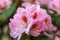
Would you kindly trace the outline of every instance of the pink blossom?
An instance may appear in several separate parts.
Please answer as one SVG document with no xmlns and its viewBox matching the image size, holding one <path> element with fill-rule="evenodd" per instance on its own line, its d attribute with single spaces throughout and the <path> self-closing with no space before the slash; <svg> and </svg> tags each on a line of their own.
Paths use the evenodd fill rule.
<svg viewBox="0 0 60 40">
<path fill-rule="evenodd" d="M 53 40 L 60 40 L 60 37 L 55 36 L 55 39 Z"/>
<path fill-rule="evenodd" d="M 60 37 L 57 36 L 56 35 L 54 40 L 60 40 Z M 60 35 L 60 30 L 59 30 L 55 33 L 58 35 Z"/>
<path fill-rule="evenodd" d="M 42 33 L 48 37 L 53 39 L 54 37 L 54 35 L 53 34 L 49 34 L 46 32 L 44 32 Z"/>
<path fill-rule="evenodd" d="M 24 1 L 21 5 L 25 7 L 26 5 L 31 4 L 38 4 L 42 6 L 44 5 L 47 6 L 48 5 L 50 1 L 53 1 L 51 0 L 22 0 Z"/>
<path fill-rule="evenodd" d="M 45 35 L 55 40 L 60 40 L 60 37 L 56 36 L 52 34 L 48 34 L 47 32 L 43 32 L 44 34 Z"/>
<path fill-rule="evenodd" d="M 60 0 L 56 1 L 58 0 L 53 0 L 49 3 L 48 8 L 50 9 L 57 12 L 58 15 L 60 15 Z"/>
<path fill-rule="evenodd" d="M 37 4 L 37 1 L 35 0 L 23 0 L 22 4 L 21 5 L 21 6 L 26 7 L 28 5 Z"/>
<path fill-rule="evenodd" d="M 8 9 L 11 5 L 12 4 L 12 0 L 0 0 L 0 12 L 2 12 L 2 8 Z"/>
<path fill-rule="evenodd" d="M 19 40 L 22 35 L 23 32 L 24 34 L 24 32 L 28 35 L 30 35 L 36 37 L 40 35 L 42 33 L 40 32 L 49 31 L 56 31 L 56 27 L 54 27 L 51 21 L 51 17 L 47 14 L 46 10 L 40 8 L 40 5 L 30 5 L 26 6 L 26 8 L 22 8 L 20 6 L 17 10 L 17 12 L 14 16 L 13 19 L 10 19 L 9 27 L 11 31 L 10 34 L 10 36 L 14 38 L 18 37 L 18 40 Z"/>
<path fill-rule="evenodd" d="M 55 33 L 58 35 L 60 35 L 60 30 L 59 30 Z"/>
<path fill-rule="evenodd" d="M 50 1 L 53 1 L 51 0 L 36 0 L 38 1 L 40 5 L 46 5 L 47 6 L 48 5 Z"/>
<path fill-rule="evenodd" d="M 12 22 L 9 23 L 10 31 L 11 29 L 10 36 L 14 38 L 18 37 L 18 40 L 19 40 L 22 34 L 25 30 L 27 25 L 27 17 L 25 11 L 25 9 L 23 8 L 19 8 L 18 7 L 17 12 L 14 16 L 14 19 L 9 20 Z"/>
</svg>

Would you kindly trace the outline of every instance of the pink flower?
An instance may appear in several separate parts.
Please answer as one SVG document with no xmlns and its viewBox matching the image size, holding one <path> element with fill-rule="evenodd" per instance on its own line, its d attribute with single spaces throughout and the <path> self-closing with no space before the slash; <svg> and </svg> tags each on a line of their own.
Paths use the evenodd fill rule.
<svg viewBox="0 0 60 40">
<path fill-rule="evenodd" d="M 11 29 L 10 36 L 14 38 L 18 37 L 18 40 L 19 40 L 22 34 L 25 30 L 27 25 L 27 16 L 24 8 L 18 8 L 17 11 L 18 12 L 14 15 L 14 19 L 9 20 L 12 22 L 9 23 L 10 31 Z"/>
<path fill-rule="evenodd" d="M 60 30 L 59 30 L 55 33 L 58 35 L 60 35 Z"/>
<path fill-rule="evenodd" d="M 60 38 L 56 36 L 55 35 L 55 39 L 53 40 L 60 40 Z"/>
<path fill-rule="evenodd" d="M 21 6 L 26 7 L 28 5 L 37 4 L 37 1 L 35 0 L 23 0 L 22 4 L 21 5 Z"/>
<path fill-rule="evenodd" d="M 24 1 L 21 5 L 25 7 L 26 5 L 33 4 L 38 4 L 47 6 L 48 5 L 50 1 L 53 1 L 51 0 L 22 0 Z"/>
<path fill-rule="evenodd" d="M 47 6 L 48 5 L 50 1 L 53 1 L 51 0 L 36 0 L 38 1 L 40 5 L 46 5 Z"/>
<path fill-rule="evenodd" d="M 2 13 L 2 8 L 8 9 L 11 5 L 12 4 L 12 0 L 0 0 L 0 9 Z"/>
<path fill-rule="evenodd" d="M 57 36 L 56 35 L 54 40 L 60 40 L 60 37 Z M 59 30 L 55 33 L 58 35 L 60 35 L 60 30 Z"/>
<path fill-rule="evenodd" d="M 22 35 L 23 32 L 24 34 L 24 32 L 28 35 L 30 35 L 36 37 L 40 35 L 42 33 L 40 32 L 49 31 L 56 31 L 56 28 L 52 25 L 51 18 L 47 13 L 46 10 L 40 8 L 40 5 L 29 5 L 27 6 L 25 7 L 27 8 L 21 8 L 21 7 L 17 9 L 17 13 L 14 15 L 13 19 L 10 19 L 9 27 L 11 31 L 10 34 L 10 36 L 14 38 L 18 37 L 18 40 L 19 40 Z"/>
<path fill-rule="evenodd" d="M 60 15 L 60 0 L 56 1 L 58 0 L 53 0 L 49 3 L 48 8 L 51 9 L 50 12 L 52 10 L 57 12 L 58 15 Z"/>
<path fill-rule="evenodd" d="M 46 32 L 44 32 L 42 33 L 48 37 L 53 39 L 54 37 L 54 35 L 53 34 L 49 34 Z"/>
<path fill-rule="evenodd" d="M 52 34 L 48 34 L 47 32 L 43 32 L 44 34 L 45 35 L 55 40 L 60 40 L 60 37 L 56 36 Z"/>
</svg>

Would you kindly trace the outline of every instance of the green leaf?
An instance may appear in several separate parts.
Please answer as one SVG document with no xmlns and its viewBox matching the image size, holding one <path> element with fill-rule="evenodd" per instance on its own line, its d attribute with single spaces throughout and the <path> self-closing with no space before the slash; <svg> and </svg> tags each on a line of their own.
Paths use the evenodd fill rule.
<svg viewBox="0 0 60 40">
<path fill-rule="evenodd" d="M 56 20 L 56 24 L 60 29 L 60 16 L 57 16 Z"/>
<path fill-rule="evenodd" d="M 47 38 L 46 40 L 53 40 L 51 38 Z"/>
<path fill-rule="evenodd" d="M 18 3 L 15 2 L 11 7 L 12 8 L 10 8 L 4 12 L 0 15 L 0 25 L 1 25 L 7 22 L 9 19 L 14 13 L 13 12 L 15 11 L 18 4 Z"/>
<path fill-rule="evenodd" d="M 24 33 L 23 33 L 20 39 L 21 40 L 29 40 L 29 36 Z M 12 39 L 15 40 L 17 40 L 17 38 Z"/>
<path fill-rule="evenodd" d="M 24 33 L 23 32 L 21 39 L 22 40 L 29 40 L 29 36 Z"/>
<path fill-rule="evenodd" d="M 52 40 L 52 39 L 43 35 L 44 36 L 35 37 L 31 37 L 30 40 Z"/>
</svg>

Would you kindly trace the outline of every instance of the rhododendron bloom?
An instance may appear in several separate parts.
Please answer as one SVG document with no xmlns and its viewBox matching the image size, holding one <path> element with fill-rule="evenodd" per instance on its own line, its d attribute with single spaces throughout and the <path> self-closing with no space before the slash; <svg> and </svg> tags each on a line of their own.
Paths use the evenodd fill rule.
<svg viewBox="0 0 60 40">
<path fill-rule="evenodd" d="M 60 30 L 59 30 L 55 33 L 58 35 L 60 35 Z"/>
<path fill-rule="evenodd" d="M 38 4 L 47 6 L 48 5 L 50 1 L 53 1 L 51 0 L 22 0 L 24 1 L 21 5 L 25 7 L 26 5 L 31 4 Z"/>
<path fill-rule="evenodd" d="M 54 12 L 53 11 L 56 11 L 58 15 L 60 15 L 60 0 L 57 1 L 57 0 L 53 0 L 49 3 L 48 8 L 50 9 L 50 11 Z M 54 10 L 52 11 L 52 10 Z"/>
<path fill-rule="evenodd" d="M 37 4 L 37 1 L 35 0 L 23 0 L 23 4 L 22 2 L 21 6 L 26 7 L 28 5 Z"/>
<path fill-rule="evenodd" d="M 46 5 L 48 5 L 50 1 L 53 1 L 51 0 L 37 0 L 39 4 L 44 5 L 48 6 Z"/>
<path fill-rule="evenodd" d="M 54 40 L 60 40 L 60 37 L 55 36 Z"/>
<path fill-rule="evenodd" d="M 11 5 L 12 4 L 12 0 L 0 0 L 0 10 L 2 13 L 2 8 L 8 9 Z"/>
<path fill-rule="evenodd" d="M 60 37 L 57 36 L 52 34 L 48 34 L 47 32 L 43 32 L 45 35 L 55 40 L 60 40 Z"/>
<path fill-rule="evenodd" d="M 40 8 L 40 5 L 30 5 L 26 6 L 26 8 L 22 8 L 20 6 L 17 10 L 17 12 L 14 16 L 13 19 L 10 20 L 9 27 L 11 31 L 10 34 L 10 36 L 14 38 L 18 37 L 18 40 L 19 40 L 22 35 L 22 33 L 27 33 L 25 34 L 30 35 L 36 37 L 40 35 L 42 33 L 40 32 L 49 31 L 55 31 L 56 29 L 57 28 L 53 26 L 51 21 L 51 17 L 47 14 L 46 10 Z M 53 28 L 53 29 L 52 30 L 52 28 Z"/>
</svg>

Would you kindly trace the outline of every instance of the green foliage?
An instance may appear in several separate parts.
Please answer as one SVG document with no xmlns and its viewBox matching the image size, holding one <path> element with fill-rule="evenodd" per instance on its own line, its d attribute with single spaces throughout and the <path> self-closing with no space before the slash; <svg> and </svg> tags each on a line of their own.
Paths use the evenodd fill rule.
<svg viewBox="0 0 60 40">
<path fill-rule="evenodd" d="M 58 28 L 60 28 L 60 16 L 57 16 L 56 21 L 56 25 L 57 23 Z"/>
<path fill-rule="evenodd" d="M 0 13 L 0 25 L 4 25 L 6 23 L 8 23 L 6 22 L 10 20 L 9 19 L 14 13 L 18 4 L 18 3 L 15 2 L 11 7 L 12 8 L 10 8 L 2 13 L 1 15 Z"/>
<path fill-rule="evenodd" d="M 37 37 L 31 37 L 31 40 L 54 40 L 50 38 L 43 35 L 41 35 Z"/>
<path fill-rule="evenodd" d="M 23 32 L 21 39 L 22 40 L 30 40 L 28 35 L 27 35 L 24 33 Z"/>
<path fill-rule="evenodd" d="M 53 24 L 59 28 L 60 28 L 60 16 L 58 16 L 54 15 L 52 18 L 52 20 Z"/>
</svg>

